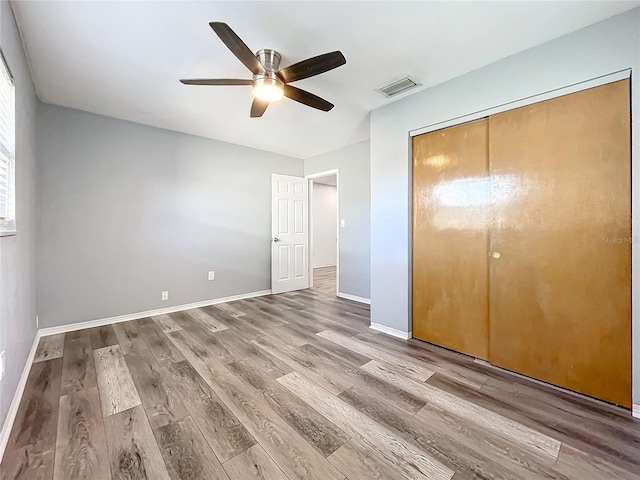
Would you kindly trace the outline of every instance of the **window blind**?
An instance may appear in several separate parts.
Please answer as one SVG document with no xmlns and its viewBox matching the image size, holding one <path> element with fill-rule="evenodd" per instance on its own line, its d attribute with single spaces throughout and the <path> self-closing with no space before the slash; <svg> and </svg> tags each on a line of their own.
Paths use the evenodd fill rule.
<svg viewBox="0 0 640 480">
<path fill-rule="evenodd" d="M 15 107 L 15 90 L 12 78 L 5 63 L 2 58 L 0 69 L 0 231 L 15 230 Z"/>
</svg>

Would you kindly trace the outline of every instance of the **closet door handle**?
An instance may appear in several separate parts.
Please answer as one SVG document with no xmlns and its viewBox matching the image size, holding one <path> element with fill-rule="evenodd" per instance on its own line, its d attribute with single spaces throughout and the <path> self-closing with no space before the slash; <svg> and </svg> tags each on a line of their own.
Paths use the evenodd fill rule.
<svg viewBox="0 0 640 480">
<path fill-rule="evenodd" d="M 501 256 L 500 252 L 496 251 L 491 251 L 487 254 L 491 257 L 495 259 L 497 259 L 501 257 Z"/>
</svg>

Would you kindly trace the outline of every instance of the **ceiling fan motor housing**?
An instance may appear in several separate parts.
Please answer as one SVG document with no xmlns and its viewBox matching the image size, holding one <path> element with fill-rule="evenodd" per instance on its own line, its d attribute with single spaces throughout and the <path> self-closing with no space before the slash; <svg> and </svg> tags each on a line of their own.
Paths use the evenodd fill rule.
<svg viewBox="0 0 640 480">
<path fill-rule="evenodd" d="M 264 67 L 267 72 L 271 72 L 276 73 L 280 68 L 280 63 L 282 59 L 281 55 L 277 51 L 270 49 L 261 49 L 256 53 L 256 57 Z"/>
<path fill-rule="evenodd" d="M 276 86 L 282 89 L 283 83 L 277 76 L 281 60 L 281 56 L 277 51 L 270 49 L 261 49 L 256 53 L 256 57 L 263 66 L 265 70 L 265 74 L 254 74 L 253 77 L 255 87 L 266 85 Z"/>
</svg>

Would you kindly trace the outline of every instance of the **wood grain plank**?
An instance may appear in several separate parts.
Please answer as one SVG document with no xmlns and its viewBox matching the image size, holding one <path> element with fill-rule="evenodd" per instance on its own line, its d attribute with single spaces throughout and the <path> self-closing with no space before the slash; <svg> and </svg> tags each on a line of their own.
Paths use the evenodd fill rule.
<svg viewBox="0 0 640 480">
<path fill-rule="evenodd" d="M 231 372 L 249 386 L 265 400 L 266 404 L 303 438 L 325 457 L 331 454 L 349 440 L 350 436 L 298 398 L 263 371 L 255 366 L 251 361 L 246 360 L 241 362 L 235 362 L 229 365 Z"/>
<path fill-rule="evenodd" d="M 283 316 L 279 314 L 273 314 L 260 309 L 258 305 L 247 300 L 234 302 L 246 315 L 245 321 L 252 323 L 258 323 L 261 327 L 265 327 L 269 326 L 274 327 L 283 325 L 289 323 L 284 320 Z"/>
<path fill-rule="evenodd" d="M 62 395 L 77 391 L 97 386 L 93 352 L 88 332 L 84 331 L 80 331 L 75 337 L 66 336 L 65 341 L 62 372 L 61 391 Z"/>
<path fill-rule="evenodd" d="M 247 450 L 228 461 L 223 466 L 231 480 L 249 480 L 253 479 L 260 480 L 289 480 L 288 478 L 258 443 Z"/>
<path fill-rule="evenodd" d="M 277 378 L 293 370 L 291 366 L 281 360 L 242 336 L 237 331 L 231 330 L 215 334 L 220 344 L 226 350 L 235 362 L 249 359 L 253 362 L 260 368 L 270 373 L 273 378 Z"/>
<path fill-rule="evenodd" d="M 216 378 L 213 386 L 215 391 L 225 403 L 243 423 L 268 454 L 291 480 L 328 480 L 344 478 L 325 458 L 306 442 L 285 422 L 235 376 L 230 374 Z"/>
<path fill-rule="evenodd" d="M 35 446 L 28 452 L 33 458 L 43 454 L 48 450 L 54 450 L 58 420 L 58 405 L 60 392 L 62 368 L 62 359 L 58 358 L 44 362 L 34 363 L 31 368 L 10 436 L 7 446 L 11 449 L 15 449 L 29 445 Z"/>
<path fill-rule="evenodd" d="M 417 382 L 405 377 L 393 367 L 373 360 L 360 368 L 376 377 L 384 379 L 405 390 L 416 395 L 433 404 L 454 412 L 466 420 L 481 426 L 506 437 L 515 443 L 522 446 L 539 455 L 553 459 L 557 458 L 560 446 L 560 442 L 550 437 L 490 411 L 426 384 Z"/>
<path fill-rule="evenodd" d="M 191 342 L 207 350 L 219 361 L 224 364 L 231 363 L 235 359 L 220 342 L 217 335 L 204 325 L 202 322 L 194 320 L 194 318 L 185 312 L 178 312 L 171 314 L 175 321 L 183 327 L 183 333 L 187 339 Z M 227 326 L 224 330 L 228 330 Z"/>
<path fill-rule="evenodd" d="M 518 478 L 535 480 L 540 479 L 569 480 L 570 478 L 558 472 L 553 461 L 548 458 L 542 459 L 536 454 L 509 441 L 503 437 L 475 424 L 468 422 L 454 413 L 434 405 L 428 404 L 414 417 L 416 425 L 422 425 L 417 429 L 417 434 L 422 434 L 418 442 L 426 448 L 433 446 L 457 466 L 456 470 L 466 478 L 498 478 L 507 480 Z"/>
<path fill-rule="evenodd" d="M 353 337 L 347 337 L 332 331 L 329 330 L 318 333 L 317 335 L 344 347 L 366 356 L 386 362 L 392 363 L 397 367 L 402 369 L 405 374 L 419 381 L 424 381 L 433 375 L 434 371 L 424 367 L 422 363 L 384 352 L 379 349 Z"/>
<path fill-rule="evenodd" d="M 121 349 L 122 354 L 126 355 L 132 352 L 142 353 L 143 350 L 148 350 L 148 347 L 141 336 L 140 336 L 135 322 L 130 321 L 128 322 L 122 322 L 113 325 L 113 329 Z"/>
<path fill-rule="evenodd" d="M 359 380 L 355 385 L 343 393 L 356 390 L 371 391 L 376 394 L 384 397 L 393 403 L 394 407 L 399 411 L 405 412 L 409 415 L 413 415 L 426 405 L 425 400 L 413 394 L 401 389 L 394 385 L 360 370 Z"/>
<path fill-rule="evenodd" d="M 29 445 L 16 449 L 6 451 L 0 466 L 0 478 L 3 480 L 52 480 L 53 476 L 54 462 L 54 450 L 47 445 L 45 446 L 40 442 L 33 445 Z"/>
<path fill-rule="evenodd" d="M 50 335 L 41 338 L 33 361 L 34 363 L 48 360 L 62 357 L 63 355 L 65 338 L 65 333 L 60 334 Z"/>
<path fill-rule="evenodd" d="M 524 469 L 520 465 L 538 465 L 537 458 L 499 437 L 493 435 L 485 429 L 478 428 L 472 429 L 468 424 L 457 417 L 450 423 L 437 418 L 422 416 L 409 416 L 395 408 L 395 405 L 373 390 L 355 387 L 340 394 L 339 398 L 399 436 L 419 446 L 423 451 L 455 472 L 457 477 L 462 478 L 504 479 L 525 478 L 539 472 L 543 478 L 556 478 L 556 474 L 549 467 Z M 456 420 L 465 434 L 459 435 L 455 432 Z M 425 407 L 422 412 L 428 411 Z"/>
<path fill-rule="evenodd" d="M 640 423 L 623 411 L 570 392 L 564 392 L 526 379 L 526 384 L 518 377 L 504 373 L 513 380 L 502 379 L 500 388 L 496 388 L 491 378 L 478 392 L 457 384 L 442 376 L 429 378 L 429 384 L 496 412 L 557 439 L 562 442 L 588 454 L 596 455 L 608 461 L 627 469 L 640 469 Z"/>
<path fill-rule="evenodd" d="M 473 358 L 417 339 L 403 340 L 384 334 L 373 334 L 371 331 L 359 334 L 356 338 L 363 340 L 370 345 L 380 349 L 382 353 L 406 357 L 418 362 L 431 371 L 444 375 L 458 382 L 477 389 L 482 387 L 489 377 L 485 368 L 481 368 L 475 363 Z"/>
<path fill-rule="evenodd" d="M 199 322 L 212 332 L 214 333 L 220 331 L 227 330 L 229 327 L 222 322 L 213 317 L 201 309 L 193 309 L 183 312 L 197 322 Z"/>
<path fill-rule="evenodd" d="M 282 343 L 271 337 L 262 337 L 254 340 L 254 343 L 271 355 L 285 363 L 294 370 L 303 374 L 319 385 L 336 395 L 349 388 L 354 384 L 354 381 L 343 374 L 345 372 L 323 368 L 322 364 L 315 363 L 309 359 L 305 354 Z"/>
<path fill-rule="evenodd" d="M 160 315 L 150 317 L 155 323 L 162 331 L 162 332 L 167 333 L 182 330 L 182 327 L 176 322 L 172 319 L 170 315 L 163 314 L 165 315 Z"/>
<path fill-rule="evenodd" d="M 569 446 L 562 444 L 557 463 L 555 467 L 557 471 L 565 475 L 569 478 L 576 478 L 594 480 L 637 480 L 640 476 L 637 470 L 633 472 L 625 470 L 594 455 L 587 454 Z"/>
<path fill-rule="evenodd" d="M 201 307 L 202 310 L 217 320 L 228 326 L 230 328 L 240 333 L 244 337 L 250 340 L 263 335 L 264 333 L 257 329 L 248 322 L 241 318 L 234 317 L 218 307 L 217 305 L 211 305 L 209 306 Z"/>
<path fill-rule="evenodd" d="M 303 325 L 311 323 L 316 326 L 317 333 L 328 329 L 342 334 L 346 336 L 354 336 L 364 330 L 363 326 L 356 325 L 352 322 L 342 322 L 335 321 L 343 316 L 329 313 L 326 309 L 314 308 L 310 308 L 297 312 L 292 321 L 297 319 L 297 323 Z"/>
<path fill-rule="evenodd" d="M 111 476 L 99 396 L 96 386 L 89 389 L 73 391 L 67 395 L 60 397 L 60 411 L 58 423 L 55 457 L 54 480 L 78 479 L 95 480 L 110 480 Z"/>
<path fill-rule="evenodd" d="M 241 317 L 246 315 L 246 313 L 242 311 L 237 308 L 239 302 L 233 302 L 229 303 L 224 303 L 216 304 L 217 308 L 221 309 L 236 318 Z"/>
<path fill-rule="evenodd" d="M 182 401 L 182 396 L 177 389 L 172 386 L 166 377 L 166 372 L 162 369 L 151 355 L 143 355 L 133 352 L 124 356 L 126 363 L 150 424 L 153 430 L 186 417 L 188 412 Z"/>
<path fill-rule="evenodd" d="M 272 316 L 277 317 L 288 311 L 292 310 L 292 308 L 283 302 L 270 302 L 264 299 L 259 297 L 248 299 L 244 301 L 244 302 L 254 307 L 259 311 Z M 283 301 L 286 297 L 283 295 L 281 298 Z M 295 308 L 295 310 L 299 310 L 299 308 Z"/>
<path fill-rule="evenodd" d="M 260 330 L 263 334 L 280 342 L 290 347 L 295 348 L 307 344 L 311 339 L 313 334 L 301 334 L 289 328 L 289 325 L 280 325 L 282 326 L 273 327 L 269 326 Z"/>
<path fill-rule="evenodd" d="M 328 457 L 327 459 L 339 470 L 350 480 L 385 480 L 398 478 L 400 474 L 397 469 L 386 461 L 375 452 L 356 439 L 352 439 Z"/>
<path fill-rule="evenodd" d="M 180 420 L 168 424 L 154 431 L 155 436 L 166 464 L 170 477 L 174 480 L 228 480 L 229 478 L 190 416 L 188 416 Z"/>
<path fill-rule="evenodd" d="M 202 347 L 199 343 L 193 342 L 191 338 L 187 336 L 184 332 L 176 331 L 167 334 L 168 338 L 182 354 L 185 358 L 205 380 L 211 379 L 229 372 L 225 365 L 216 358 L 206 349 Z"/>
<path fill-rule="evenodd" d="M 164 461 L 142 406 L 137 406 L 130 409 L 109 416 L 104 419 L 105 429 L 112 476 L 112 480 L 170 480 Z"/>
<path fill-rule="evenodd" d="M 94 350 L 94 359 L 100 396 L 102 411 L 104 417 L 126 410 L 141 404 L 140 398 L 136 389 L 123 355 L 122 355 L 119 345 L 112 345 L 100 349 Z"/>
<path fill-rule="evenodd" d="M 184 404 L 210 446 L 221 463 L 225 462 L 254 445 L 256 442 L 247 429 L 234 414 L 188 362 L 185 361 L 170 365 L 167 371 L 171 377 L 171 381 L 177 390 L 182 396 Z"/>
<path fill-rule="evenodd" d="M 404 441 L 385 428 L 343 401 L 310 382 L 297 372 L 293 372 L 282 377 L 278 381 L 327 418 L 344 429 L 374 451 L 388 462 L 393 465 L 409 478 L 416 479 L 435 479 L 450 480 L 455 472 L 431 457 L 423 454 L 421 449 L 410 442 Z"/>
<path fill-rule="evenodd" d="M 137 325 L 136 327 L 140 335 L 144 340 L 152 354 L 160 365 L 164 367 L 172 363 L 180 362 L 185 360 L 183 355 L 179 351 L 156 324 L 152 322 L 146 325 Z"/>
<path fill-rule="evenodd" d="M 87 329 L 87 331 L 89 334 L 92 347 L 94 350 L 117 344 L 118 343 L 117 338 L 113 329 L 112 325 L 108 325 Z"/>
<path fill-rule="evenodd" d="M 355 368 L 357 368 L 373 359 L 369 357 L 365 356 L 320 337 L 317 336 L 312 343 L 315 347 L 325 352 L 327 356 L 338 358 L 343 362 L 347 363 Z"/>
</svg>

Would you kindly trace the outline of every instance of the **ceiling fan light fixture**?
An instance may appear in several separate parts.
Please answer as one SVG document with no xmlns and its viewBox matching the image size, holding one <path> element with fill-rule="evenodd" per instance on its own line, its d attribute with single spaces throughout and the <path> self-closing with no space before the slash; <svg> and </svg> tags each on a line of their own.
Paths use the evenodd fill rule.
<svg viewBox="0 0 640 480">
<path fill-rule="evenodd" d="M 233 30 L 224 22 L 210 22 L 209 25 L 227 47 L 253 75 L 252 80 L 223 78 L 209 79 L 184 79 L 179 81 L 186 85 L 251 85 L 254 97 L 250 112 L 250 118 L 256 118 L 261 117 L 271 103 L 280 100 L 285 96 L 290 99 L 312 108 L 327 112 L 334 108 L 333 104 L 318 96 L 288 84 L 327 72 L 345 64 L 346 60 L 340 51 L 334 51 L 306 59 L 288 66 L 283 69 L 279 68 L 282 58 L 277 51 L 270 49 L 262 49 L 254 54 Z"/>
<path fill-rule="evenodd" d="M 283 87 L 283 83 L 276 78 L 264 77 L 266 78 L 258 78 L 254 81 L 253 92 L 254 97 L 266 102 L 274 102 L 282 99 L 284 95 Z"/>
</svg>

